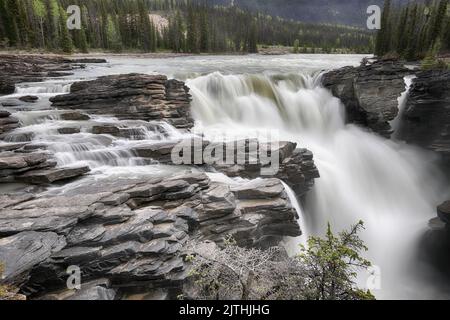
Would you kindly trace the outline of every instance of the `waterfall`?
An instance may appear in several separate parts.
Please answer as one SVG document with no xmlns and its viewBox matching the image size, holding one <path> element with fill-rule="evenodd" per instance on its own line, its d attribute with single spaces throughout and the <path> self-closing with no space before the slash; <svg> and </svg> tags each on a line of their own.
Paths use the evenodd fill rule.
<svg viewBox="0 0 450 320">
<path fill-rule="evenodd" d="M 285 245 L 287 252 L 291 255 L 295 255 L 298 251 L 300 245 L 306 247 L 308 238 L 307 229 L 304 218 L 304 214 L 300 204 L 294 191 L 284 182 L 282 182 L 286 191 L 288 197 L 298 215 L 298 222 L 303 235 L 292 239 L 285 239 Z"/>
<path fill-rule="evenodd" d="M 16 86 L 15 93 L 16 95 L 20 95 L 53 94 L 51 95 L 58 94 L 62 94 L 70 92 L 71 83 L 60 81 L 56 82 L 52 81 L 45 82 L 35 83 L 21 84 Z"/>
<path fill-rule="evenodd" d="M 435 215 L 436 204 L 445 199 L 445 184 L 439 170 L 433 164 L 434 158 L 426 152 L 404 144 L 385 139 L 362 128 L 345 124 L 345 113 L 342 103 L 327 90 L 320 86 L 319 75 L 223 75 L 217 72 L 188 81 L 193 97 L 193 112 L 199 127 L 207 137 L 210 131 L 223 130 L 230 134 L 251 135 L 263 128 L 277 130 L 283 140 L 294 141 L 312 151 L 321 176 L 303 204 L 303 217 L 306 234 L 321 235 L 325 230 L 328 221 L 336 232 L 362 220 L 367 227 L 362 236 L 369 248 L 368 257 L 380 269 L 382 286 L 373 292 L 380 298 L 418 298 L 424 290 L 433 290 L 433 286 L 422 281 L 418 263 L 415 259 L 416 242 L 427 227 L 427 221 Z"/>
</svg>

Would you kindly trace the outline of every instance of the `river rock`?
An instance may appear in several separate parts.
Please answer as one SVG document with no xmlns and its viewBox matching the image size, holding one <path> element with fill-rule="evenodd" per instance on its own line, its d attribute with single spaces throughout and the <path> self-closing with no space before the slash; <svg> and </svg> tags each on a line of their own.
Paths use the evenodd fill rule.
<svg viewBox="0 0 450 320">
<path fill-rule="evenodd" d="M 27 280 L 30 270 L 36 265 L 47 259 L 51 254 L 60 250 L 66 245 L 64 237 L 59 236 L 55 233 L 49 232 L 42 233 L 38 232 L 23 232 L 12 236 L 0 239 L 0 262 L 4 265 L 5 269 L 2 277 L 0 283 L 18 285 Z"/>
<path fill-rule="evenodd" d="M 442 156 L 448 168 L 450 164 L 450 71 L 429 70 L 417 73 L 417 77 L 413 81 L 401 120 L 399 134 L 399 138 L 409 143 L 418 145 L 425 148 L 436 152 Z"/>
<path fill-rule="evenodd" d="M 28 96 L 23 96 L 19 98 L 19 100 L 25 102 L 29 103 L 33 103 L 37 101 L 39 98 L 37 96 L 27 95 Z"/>
<path fill-rule="evenodd" d="M 65 127 L 63 128 L 58 128 L 58 133 L 61 134 L 66 134 L 68 135 L 73 134 L 80 133 L 80 130 L 81 131 L 79 127 Z"/>
<path fill-rule="evenodd" d="M 198 137 L 193 139 L 148 143 L 135 147 L 132 151 L 140 157 L 152 159 L 161 163 L 172 164 L 209 165 L 231 177 L 240 177 L 254 179 L 262 176 L 266 177 L 276 177 L 286 182 L 300 197 L 304 195 L 311 189 L 314 184 L 314 179 L 320 176 L 313 160 L 313 155 L 308 149 L 298 149 L 297 144 L 290 142 L 278 142 L 275 144 L 267 144 L 256 141 L 244 141 L 242 152 L 239 152 L 237 148 L 233 146 L 234 159 L 231 159 L 233 163 L 227 164 L 226 157 L 226 150 L 229 143 L 211 143 Z M 268 155 L 268 160 L 273 152 L 278 152 L 279 156 L 274 171 L 270 170 L 272 163 L 261 159 L 258 152 L 254 153 L 249 150 L 249 143 L 253 143 L 255 150 L 260 150 L 264 154 Z M 223 150 L 223 158 L 208 159 L 205 156 L 207 149 L 211 149 L 211 144 L 214 148 L 218 148 Z M 237 142 L 231 142 L 232 145 Z M 188 152 L 189 156 L 185 156 Z"/>
<path fill-rule="evenodd" d="M 40 55 L 22 55 L 0 54 L 0 95 L 12 94 L 15 90 L 15 85 L 18 83 L 29 82 L 40 82 L 49 77 L 59 77 L 73 74 L 69 71 L 83 67 L 83 65 L 69 59 L 60 56 Z"/>
<path fill-rule="evenodd" d="M 66 112 L 61 114 L 60 117 L 62 120 L 69 121 L 85 121 L 90 120 L 90 116 L 86 114 L 85 114 L 79 112 L 76 111 L 72 112 Z"/>
<path fill-rule="evenodd" d="M 34 170 L 21 175 L 17 177 L 18 180 L 33 184 L 50 184 L 54 182 L 72 178 L 81 176 L 89 172 L 90 168 L 87 166 L 74 166 L 72 167 L 61 167 L 43 170 Z"/>
<path fill-rule="evenodd" d="M 118 75 L 101 77 L 92 81 L 74 83 L 69 94 L 58 96 L 51 98 L 54 107 L 61 109 L 83 110 L 91 114 L 109 114 L 123 120 L 163 120 L 178 128 L 184 129 L 193 127 L 193 120 L 190 114 L 190 99 L 189 90 L 182 82 L 175 80 L 168 80 L 165 76 L 136 74 Z"/>
<path fill-rule="evenodd" d="M 405 90 L 404 76 L 411 73 L 402 63 L 392 60 L 380 60 L 373 63 L 364 65 L 357 67 L 346 67 L 328 72 L 323 75 L 322 82 L 325 87 L 330 89 L 333 95 L 340 99 L 345 106 L 348 122 L 364 126 L 385 137 L 390 137 L 393 130 L 388 122 L 395 119 L 399 112 L 398 105 L 398 99 Z"/>
<path fill-rule="evenodd" d="M 446 201 L 437 207 L 437 210 L 438 216 L 444 223 L 449 224 L 450 224 L 450 201 Z"/>
<path fill-rule="evenodd" d="M 0 109 L 0 140 L 4 135 L 4 134 L 13 130 L 19 127 L 20 127 L 20 125 L 19 120 L 14 117 L 12 117 L 10 113 L 8 111 Z"/>
</svg>

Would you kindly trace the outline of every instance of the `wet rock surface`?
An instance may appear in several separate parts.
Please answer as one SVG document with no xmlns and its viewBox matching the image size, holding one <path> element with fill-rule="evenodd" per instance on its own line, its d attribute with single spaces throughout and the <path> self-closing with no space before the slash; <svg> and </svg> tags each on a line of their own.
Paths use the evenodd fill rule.
<svg viewBox="0 0 450 320">
<path fill-rule="evenodd" d="M 11 116 L 11 113 L 6 110 L 4 110 L 0 109 L 0 137 L 4 134 L 13 130 L 19 127 L 20 127 L 20 125 L 19 120 L 14 117 Z"/>
<path fill-rule="evenodd" d="M 228 235 L 232 235 L 240 245 L 265 247 L 277 244 L 284 236 L 299 236 L 301 232 L 297 220 L 297 215 L 279 179 L 260 179 L 233 186 L 213 181 L 204 173 L 185 172 L 163 178 L 100 182 L 94 185 L 88 184 L 65 191 L 63 195 L 43 193 L 3 195 L 0 213 L 0 260 L 5 262 L 7 269 L 6 278 L 10 283 L 22 286 L 23 293 L 38 297 L 64 288 L 67 276 L 66 272 L 67 266 L 76 265 L 82 269 L 84 282 L 106 278 L 112 285 L 95 285 L 63 298 L 74 299 L 90 298 L 107 299 L 115 297 L 116 288 L 143 286 L 162 288 L 177 286 L 187 277 L 189 267 L 183 258 L 183 246 L 189 239 L 211 240 L 221 244 Z M 26 255 L 27 259 L 15 259 L 10 256 Z"/>
<path fill-rule="evenodd" d="M 157 120 L 163 120 L 180 129 L 187 129 L 193 127 L 193 120 L 190 114 L 190 99 L 189 90 L 182 82 L 175 80 L 168 80 L 165 76 L 136 74 L 127 74 L 101 77 L 92 81 L 73 83 L 70 94 L 57 96 L 51 99 L 53 106 L 59 109 L 77 109 L 85 111 L 91 114 L 105 114 L 112 115 L 120 119 Z"/>
<path fill-rule="evenodd" d="M 398 99 L 405 90 L 404 76 L 413 72 L 403 66 L 401 62 L 386 60 L 380 60 L 373 63 L 358 67 L 346 67 L 331 71 L 323 75 L 322 83 L 325 87 L 330 89 L 334 96 L 340 99 L 345 106 L 347 115 L 347 122 L 364 126 L 385 137 L 390 137 L 393 132 L 389 122 L 395 119 L 399 112 L 398 105 Z"/>
<path fill-rule="evenodd" d="M 306 194 L 314 184 L 314 179 L 320 176 L 313 160 L 313 155 L 308 149 L 297 148 L 297 144 L 292 142 L 262 143 L 256 140 L 250 140 L 225 143 L 212 143 L 197 137 L 191 139 L 150 143 L 138 146 L 132 151 L 143 158 L 149 158 L 162 163 L 173 164 L 183 164 L 208 165 L 230 177 L 241 177 L 251 179 L 262 177 L 276 177 L 286 182 L 296 193 L 300 197 Z M 227 149 L 232 151 L 232 157 L 227 157 Z M 279 155 L 272 158 L 275 153 Z"/>
<path fill-rule="evenodd" d="M 82 59 L 72 60 L 61 56 L 25 55 L 8 55 L 2 54 L 0 57 L 0 95 L 12 94 L 15 90 L 15 86 L 17 83 L 28 82 L 39 82 L 48 77 L 59 77 L 73 74 L 69 71 L 79 68 L 83 68 L 85 63 L 100 63 L 107 62 L 104 60 L 97 60 L 99 61 Z"/>
<path fill-rule="evenodd" d="M 230 235 L 242 246 L 263 248 L 279 244 L 283 238 L 301 236 L 297 213 L 281 179 L 301 197 L 310 189 L 319 175 L 311 152 L 289 142 L 269 144 L 256 141 L 236 141 L 219 144 L 210 142 L 187 132 L 194 124 L 190 114 L 190 94 L 184 83 L 161 76 L 131 74 L 102 77 L 97 80 L 73 83 L 70 93 L 54 97 L 46 110 L 33 110 L 43 101 L 32 98 L 3 100 L 2 104 L 11 111 L 0 110 L 0 185 L 10 191 L 0 192 L 0 262 L 5 264 L 7 271 L 4 282 L 20 287 L 20 292 L 33 299 L 82 300 L 106 300 L 137 297 L 164 299 L 177 297 L 189 272 L 189 264 L 185 260 L 185 244 L 190 240 L 212 241 L 221 246 Z M 192 136 L 201 146 L 189 149 L 218 158 L 213 149 L 240 145 L 244 148 L 233 150 L 233 164 L 211 162 L 202 156 L 200 161 L 181 163 L 173 162 L 172 151 L 183 141 L 192 141 Z M 74 61 L 60 68 L 58 62 L 36 62 L 36 76 L 43 77 L 63 75 L 73 67 Z M 82 273 L 82 287 L 79 291 L 66 290 L 67 270 L 69 266 L 78 266 Z M 142 167 L 142 175 L 103 176 L 102 167 L 130 167 Z M 228 177 L 245 179 L 212 180 L 206 172 L 223 173 Z M 171 166 L 170 173 L 149 175 L 146 171 Z M 18 119 L 10 115 L 15 109 Z M 280 156 L 268 162 L 275 153 Z M 274 163 L 276 171 L 269 170 Z M 30 78 L 23 81 L 36 81 Z"/>
<path fill-rule="evenodd" d="M 449 168 L 450 162 L 450 71 L 431 71 L 418 72 L 410 89 L 405 109 L 401 119 L 399 138 L 411 144 L 415 144 L 438 153 L 442 156 Z"/>
</svg>

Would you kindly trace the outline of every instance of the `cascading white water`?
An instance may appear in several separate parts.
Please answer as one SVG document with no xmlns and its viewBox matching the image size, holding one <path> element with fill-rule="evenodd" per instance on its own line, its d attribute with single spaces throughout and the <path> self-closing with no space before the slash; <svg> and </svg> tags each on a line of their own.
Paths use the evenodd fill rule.
<svg viewBox="0 0 450 320">
<path fill-rule="evenodd" d="M 363 236 L 369 248 L 368 257 L 380 267 L 382 290 L 373 291 L 380 298 L 445 298 L 435 284 L 423 278 L 422 262 L 415 257 L 418 238 L 427 227 L 427 220 L 435 215 L 435 205 L 446 198 L 446 189 L 439 172 L 432 164 L 432 156 L 402 143 L 386 140 L 353 125 L 345 125 L 345 113 L 340 101 L 319 85 L 319 76 L 292 74 L 288 72 L 309 72 L 358 64 L 364 55 L 288 55 L 280 57 L 249 55 L 245 56 L 206 56 L 166 59 L 135 59 L 116 57 L 108 58 L 111 63 L 74 71 L 73 77 L 38 83 L 19 84 L 15 94 L 0 98 L 0 102 L 29 94 L 39 96 L 39 102 L 11 109 L 24 125 L 7 136 L 12 139 L 29 138 L 28 134 L 33 133 L 33 143 L 44 143 L 54 153 L 61 165 L 70 165 L 80 161 L 87 162 L 93 170 L 89 176 L 48 192 L 67 192 L 86 183 L 96 183 L 97 179 L 143 178 L 158 175 L 165 176 L 186 168 L 160 165 L 145 166 L 128 151 L 135 145 L 150 140 L 177 138 L 182 134 L 169 126 L 163 135 L 141 124 L 133 125 L 128 138 L 121 138 L 104 135 L 92 135 L 85 126 L 71 121 L 60 121 L 59 112 L 51 109 L 48 97 L 69 91 L 71 82 L 106 75 L 132 72 L 161 73 L 181 79 L 208 74 L 187 82 L 193 97 L 193 111 L 198 128 L 211 135 L 217 134 L 217 129 L 226 131 L 228 138 L 232 135 L 249 137 L 267 129 L 277 129 L 281 139 L 298 142 L 300 147 L 306 147 L 313 151 L 321 176 L 300 207 L 291 189 L 287 188 L 288 194 L 297 211 L 302 213 L 301 226 L 308 236 L 323 233 L 327 222 L 331 222 L 335 230 L 345 228 L 361 219 L 365 221 L 367 229 Z M 109 117 L 94 116 L 91 121 L 98 124 L 105 123 L 121 126 L 125 122 Z M 58 128 L 82 125 L 80 134 L 58 135 Z M 231 181 L 222 175 L 217 175 L 213 178 L 226 182 Z M 262 75 L 238 75 L 243 72 Z M 218 70 L 228 75 L 213 73 Z"/>
<path fill-rule="evenodd" d="M 56 82 L 52 81 L 47 82 L 33 83 L 24 84 L 16 86 L 15 94 L 18 95 L 45 94 L 50 94 L 52 95 L 57 94 L 61 94 L 70 92 L 71 83 L 64 82 L 60 81 Z"/>
<path fill-rule="evenodd" d="M 410 146 L 385 139 L 354 125 L 346 125 L 344 109 L 340 101 L 319 85 L 319 76 L 297 75 L 272 76 L 264 75 L 223 75 L 219 73 L 213 73 L 187 82 L 193 94 L 193 111 L 199 127 L 208 135 L 208 131 L 224 130 L 231 134 L 244 134 L 248 136 L 262 128 L 278 130 L 281 139 L 298 142 L 299 146 L 308 148 L 314 153 L 315 161 L 321 175 L 304 203 L 304 217 L 307 234 L 320 234 L 325 231 L 326 223 L 330 222 L 335 230 L 346 228 L 360 220 L 365 221 L 366 227 L 363 237 L 369 248 L 368 254 L 373 263 L 380 267 L 382 288 L 373 292 L 380 298 L 420 298 L 428 290 L 428 297 L 436 295 L 432 284 L 422 282 L 416 268 L 420 264 L 415 259 L 415 250 L 418 237 L 427 227 L 427 220 L 434 216 L 436 204 L 445 198 L 445 188 L 439 172 L 433 165 L 431 156 Z M 361 285 L 366 285 L 363 278 Z"/>
</svg>

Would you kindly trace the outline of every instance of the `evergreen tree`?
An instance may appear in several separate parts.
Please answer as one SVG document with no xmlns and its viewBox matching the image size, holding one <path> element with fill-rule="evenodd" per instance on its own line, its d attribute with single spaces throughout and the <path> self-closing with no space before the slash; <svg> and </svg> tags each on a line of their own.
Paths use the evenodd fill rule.
<svg viewBox="0 0 450 320">
<path fill-rule="evenodd" d="M 377 40 L 376 47 L 375 51 L 376 55 L 381 56 L 389 52 L 390 48 L 391 34 L 390 25 L 390 21 L 391 1 L 389 0 L 385 0 L 382 14 L 381 23 L 381 28 L 377 35 Z"/>
<path fill-rule="evenodd" d="M 200 15 L 200 51 L 204 52 L 208 52 L 209 50 L 209 41 L 208 26 L 208 22 L 206 8 L 202 8 Z"/>
<path fill-rule="evenodd" d="M 299 49 L 300 43 L 298 39 L 297 38 L 294 42 L 293 51 L 293 53 L 297 54 L 299 53 Z"/>
<path fill-rule="evenodd" d="M 187 48 L 188 52 L 193 53 L 199 53 L 200 51 L 199 46 L 199 42 L 197 16 L 192 6 L 193 5 L 189 5 L 187 17 Z"/>
<path fill-rule="evenodd" d="M 116 52 L 121 52 L 122 50 L 122 46 L 121 37 L 118 30 L 115 19 L 110 15 L 108 15 L 107 20 L 107 24 L 106 33 L 107 37 L 108 49 L 109 49 Z"/>
<path fill-rule="evenodd" d="M 407 46 L 405 54 L 406 59 L 410 60 L 414 60 L 416 58 L 417 54 L 417 22 L 418 4 L 415 4 L 413 8 L 410 12 L 410 15 L 408 19 L 409 23 L 408 22 L 407 33 Z"/>
<path fill-rule="evenodd" d="M 444 20 L 447 12 L 447 6 L 448 0 L 441 0 L 437 9 L 437 12 L 435 13 L 436 17 L 435 16 L 434 22 L 431 28 L 430 29 L 430 33 L 429 38 L 432 46 L 436 40 L 442 36 L 444 24 Z"/>
<path fill-rule="evenodd" d="M 43 0 L 33 0 L 32 5 L 32 6 L 34 13 L 38 19 L 39 25 L 40 42 L 41 47 L 45 47 L 45 35 L 44 24 L 44 20 L 47 14 L 45 4 L 41 1 Z"/>
<path fill-rule="evenodd" d="M 62 7 L 59 8 L 60 14 L 59 12 L 60 24 L 60 47 L 62 51 L 69 54 L 73 52 L 73 44 L 69 32 L 67 28 L 67 15 L 65 11 Z"/>
</svg>

